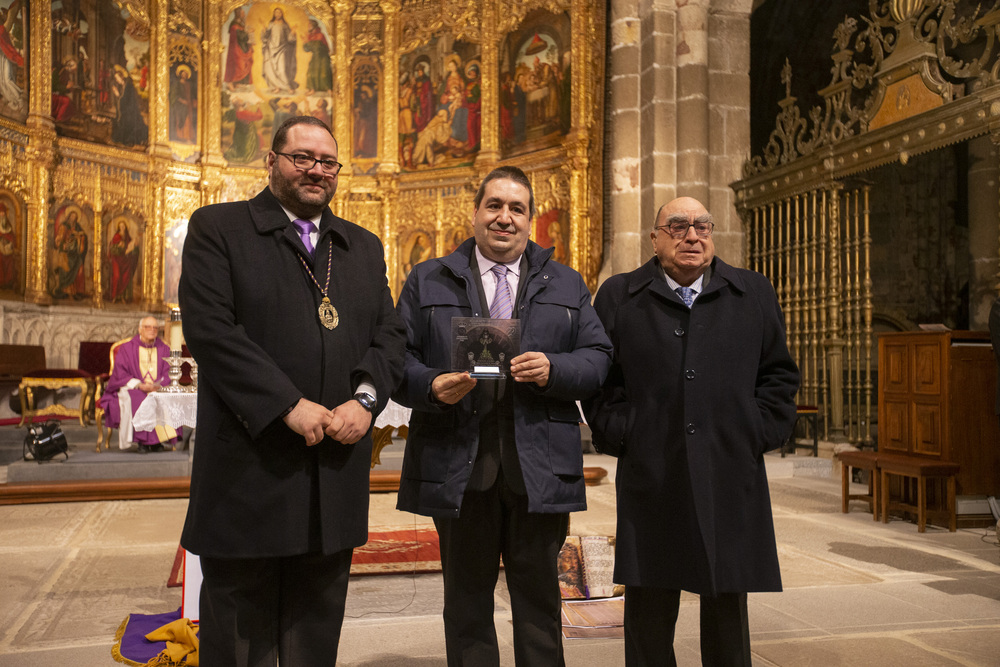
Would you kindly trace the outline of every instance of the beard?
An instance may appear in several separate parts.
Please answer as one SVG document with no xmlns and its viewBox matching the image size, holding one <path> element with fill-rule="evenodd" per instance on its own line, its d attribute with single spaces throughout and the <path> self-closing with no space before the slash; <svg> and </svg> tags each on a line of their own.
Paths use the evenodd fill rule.
<svg viewBox="0 0 1000 667">
<path fill-rule="evenodd" d="M 270 186 L 272 192 L 278 200 L 294 213 L 303 217 L 311 217 L 321 212 L 332 200 L 336 190 L 336 186 L 331 187 L 327 179 L 314 181 L 304 174 L 295 180 L 286 178 L 280 169 L 274 168 L 271 173 Z M 310 185 L 320 186 L 321 190 L 305 189 Z"/>
</svg>

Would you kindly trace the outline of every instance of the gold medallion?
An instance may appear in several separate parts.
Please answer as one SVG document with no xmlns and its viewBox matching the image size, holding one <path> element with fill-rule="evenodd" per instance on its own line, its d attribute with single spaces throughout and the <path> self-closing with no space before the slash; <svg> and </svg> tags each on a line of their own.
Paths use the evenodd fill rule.
<svg viewBox="0 0 1000 667">
<path fill-rule="evenodd" d="M 319 319 L 326 328 L 332 330 L 338 326 L 339 322 L 339 314 L 328 298 L 324 296 L 318 310 Z"/>
</svg>

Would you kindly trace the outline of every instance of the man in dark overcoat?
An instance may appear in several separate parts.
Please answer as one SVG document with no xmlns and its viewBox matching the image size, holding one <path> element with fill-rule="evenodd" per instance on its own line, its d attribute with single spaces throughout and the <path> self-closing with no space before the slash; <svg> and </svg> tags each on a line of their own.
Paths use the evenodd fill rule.
<svg viewBox="0 0 1000 667">
<path fill-rule="evenodd" d="M 531 183 L 517 167 L 499 167 L 484 179 L 474 199 L 473 235 L 449 255 L 417 264 L 408 277 L 397 304 L 408 334 L 404 376 L 395 400 L 412 408 L 397 508 L 433 517 L 439 535 L 444 582 L 444 619 L 448 665 L 499 665 L 499 651 L 494 622 L 494 593 L 502 555 L 512 608 L 515 663 L 522 666 L 563 665 L 557 557 L 568 530 L 568 512 L 586 509 L 578 408 L 574 402 L 599 391 L 611 361 L 611 346 L 593 309 L 589 292 L 579 273 L 552 260 L 552 251 L 527 240 L 535 210 Z M 521 351 L 511 359 L 508 378 L 486 380 L 452 370 L 452 317 L 519 318 Z"/>
<path fill-rule="evenodd" d="M 189 509 L 182 537 L 183 547 L 200 556 L 204 579 L 200 600 L 202 665 L 333 665 L 336 659 L 353 548 L 367 542 L 371 424 L 397 384 L 402 370 L 404 336 L 387 284 L 382 245 L 374 234 L 334 215 L 327 206 L 335 193 L 340 166 L 336 142 L 326 124 L 312 117 L 294 117 L 277 129 L 266 162 L 270 185 L 252 200 L 207 206 L 192 214 L 184 247 L 179 293 L 185 339 L 199 366 L 198 440 L 193 462 Z"/>
<path fill-rule="evenodd" d="M 781 445 L 793 428 L 799 373 L 786 347 L 783 317 L 773 289 L 763 274 L 731 267 L 714 256 L 712 217 L 698 200 L 680 197 L 659 209 L 651 235 L 655 257 L 633 272 L 613 276 L 601 286 L 594 304 L 615 348 L 614 362 L 600 397 L 584 404 L 598 450 L 619 456 L 617 475 L 618 512 L 615 581 L 625 585 L 625 651 L 629 665 L 673 664 L 673 637 L 681 589 L 701 595 L 701 658 L 706 665 L 751 665 L 746 592 L 781 590 L 781 584 L 763 454 Z"/>
</svg>

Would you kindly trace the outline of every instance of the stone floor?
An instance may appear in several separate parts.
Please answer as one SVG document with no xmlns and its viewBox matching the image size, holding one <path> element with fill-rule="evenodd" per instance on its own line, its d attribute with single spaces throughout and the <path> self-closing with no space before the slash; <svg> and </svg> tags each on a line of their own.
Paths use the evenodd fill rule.
<svg viewBox="0 0 1000 667">
<path fill-rule="evenodd" d="M 1000 666 L 1000 550 L 994 529 L 961 529 L 955 533 L 933 526 L 920 535 L 914 523 L 896 518 L 887 525 L 873 522 L 862 503 L 853 503 L 850 514 L 840 514 L 840 489 L 828 460 L 768 455 L 767 461 L 785 592 L 749 596 L 754 665 L 877 665 L 881 667 L 941 665 Z M 180 607 L 181 590 L 165 588 L 185 513 L 186 500 L 145 500 L 0 507 L 0 666 L 114 665 L 111 652 L 114 631 L 129 612 L 159 613 Z M 439 574 L 358 577 L 352 580 L 339 660 L 342 665 L 422 666 L 445 665 Z M 614 459 L 588 454 L 586 464 L 605 467 L 611 473 L 603 485 L 588 488 L 589 510 L 572 516 L 571 534 L 614 534 Z M 623 665 L 621 640 L 574 639 L 565 641 L 567 666 Z M 698 597 L 684 594 L 677 632 L 676 650 L 679 665 L 699 665 Z M 394 510 L 395 494 L 373 494 L 370 514 L 372 526 L 426 524 L 428 520 Z M 496 591 L 496 620 L 504 665 L 513 665 L 509 599 L 502 581 Z M 398 464 L 398 452 L 383 454 L 385 465 Z"/>
</svg>

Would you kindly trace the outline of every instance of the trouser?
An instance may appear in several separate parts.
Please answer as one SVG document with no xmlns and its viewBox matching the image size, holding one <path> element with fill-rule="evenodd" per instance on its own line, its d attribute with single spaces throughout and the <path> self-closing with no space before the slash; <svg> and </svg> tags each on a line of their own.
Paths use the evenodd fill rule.
<svg viewBox="0 0 1000 667">
<path fill-rule="evenodd" d="M 627 667 L 673 666 L 677 665 L 673 649 L 674 631 L 679 609 L 680 591 L 651 587 L 625 586 L 625 654 Z M 700 641 L 702 664 L 713 666 L 751 666 L 751 657 L 746 593 L 725 593 L 717 596 L 700 595 Z"/>
<path fill-rule="evenodd" d="M 204 578 L 200 598 L 200 664 L 206 667 L 262 667 L 280 664 L 284 667 L 302 665 L 335 665 L 344 612 L 353 549 L 348 549 L 329 555 L 316 553 L 280 558 L 200 558 Z"/>
<path fill-rule="evenodd" d="M 445 595 L 444 614 L 448 666 L 499 666 L 499 651 L 493 617 L 495 588 L 499 573 L 499 560 L 502 555 L 512 609 L 515 664 L 524 667 L 560 666 L 564 664 L 561 631 L 561 600 L 558 582 L 557 558 L 568 528 L 568 514 L 542 514 L 527 512 L 527 496 L 512 493 L 504 482 L 502 472 L 493 486 L 485 491 L 466 491 L 459 518 L 435 518 L 439 535 Z"/>
</svg>

